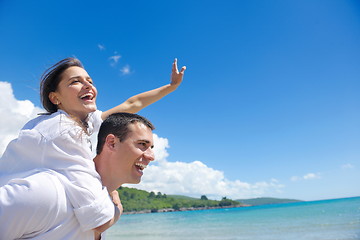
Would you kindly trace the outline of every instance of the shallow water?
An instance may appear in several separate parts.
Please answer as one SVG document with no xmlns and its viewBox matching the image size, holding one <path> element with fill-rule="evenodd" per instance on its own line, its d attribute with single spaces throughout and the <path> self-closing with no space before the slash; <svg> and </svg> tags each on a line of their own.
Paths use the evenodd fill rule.
<svg viewBox="0 0 360 240">
<path fill-rule="evenodd" d="M 107 240 L 127 239 L 146 240 L 154 239 L 159 240 L 165 239 L 176 240 L 190 239 L 229 240 L 345 240 L 360 240 L 360 197 L 352 198 L 307 202 L 271 205 L 264 206 L 193 211 L 127 215 L 123 215 L 117 224 L 108 230 L 106 237 Z"/>
</svg>

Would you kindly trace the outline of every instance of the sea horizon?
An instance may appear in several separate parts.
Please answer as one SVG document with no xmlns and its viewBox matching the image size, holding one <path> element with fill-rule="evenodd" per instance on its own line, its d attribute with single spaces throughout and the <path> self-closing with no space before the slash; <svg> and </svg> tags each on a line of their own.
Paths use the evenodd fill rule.
<svg viewBox="0 0 360 240">
<path fill-rule="evenodd" d="M 240 205 L 238 206 L 229 206 L 209 207 L 190 208 L 186 208 L 178 209 L 178 210 L 167 208 L 169 209 L 160 209 L 157 211 L 146 210 L 136 211 L 123 212 L 123 215 L 141 214 L 158 213 L 174 212 L 193 211 L 198 211 L 216 209 L 236 208 L 249 207 L 253 207 L 271 205 L 287 204 L 296 203 L 296 202 L 273 203 L 263 204 L 253 205 L 243 204 L 239 201 Z M 320 202 L 325 201 L 340 200 L 345 199 L 360 198 L 360 196 L 353 196 L 351 197 L 332 198 L 328 199 L 308 200 L 304 200 L 292 198 L 285 198 L 290 200 L 295 200 L 299 202 Z M 284 199 L 284 198 L 264 197 L 258 197 L 260 198 L 256 198 L 242 199 L 245 200 L 260 199 L 265 198 L 280 199 Z M 239 200 L 234 200 L 237 201 Z"/>
<path fill-rule="evenodd" d="M 128 239 L 146 240 L 153 239 L 169 239 L 173 240 L 188 239 L 238 240 L 287 240 L 291 239 L 302 240 L 360 240 L 360 197 L 348 197 L 346 198 L 340 198 L 264 205 L 224 209 L 213 209 L 194 211 L 171 212 L 148 214 L 123 215 L 115 225 L 107 231 L 106 240 Z"/>
</svg>

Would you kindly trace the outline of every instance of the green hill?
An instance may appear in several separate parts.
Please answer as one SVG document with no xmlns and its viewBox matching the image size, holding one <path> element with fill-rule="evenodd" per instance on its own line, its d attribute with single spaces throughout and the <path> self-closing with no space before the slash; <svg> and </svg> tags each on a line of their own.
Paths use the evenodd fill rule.
<svg viewBox="0 0 360 240">
<path fill-rule="evenodd" d="M 297 202 L 301 202 L 301 200 L 289 199 L 282 199 L 276 198 L 262 197 L 262 198 L 244 199 L 239 199 L 235 201 L 237 201 L 244 204 L 254 206 L 272 204 L 288 203 Z"/>
<path fill-rule="evenodd" d="M 118 190 L 123 207 L 125 212 L 151 212 L 168 211 L 191 210 L 213 208 L 232 207 L 241 205 L 240 203 L 232 200 L 225 197 L 220 201 L 214 200 L 210 200 L 204 195 L 199 198 L 194 198 L 178 195 L 168 195 L 160 193 L 148 192 L 143 190 L 139 190 L 134 188 L 120 187 Z"/>
<path fill-rule="evenodd" d="M 168 195 L 168 196 L 176 199 L 180 199 L 193 200 L 197 200 L 197 198 L 189 197 L 190 196 L 178 195 Z"/>
</svg>

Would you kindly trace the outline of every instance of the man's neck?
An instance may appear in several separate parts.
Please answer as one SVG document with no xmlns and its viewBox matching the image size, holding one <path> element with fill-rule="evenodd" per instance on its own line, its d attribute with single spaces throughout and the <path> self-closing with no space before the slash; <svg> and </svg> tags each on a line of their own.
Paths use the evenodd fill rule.
<svg viewBox="0 0 360 240">
<path fill-rule="evenodd" d="M 94 159 L 95 166 L 96 170 L 100 176 L 101 178 L 102 185 L 107 188 L 107 189 L 109 193 L 117 189 L 118 188 L 115 184 L 111 179 L 111 176 L 110 171 L 107 171 L 107 167 L 105 162 L 104 161 L 103 157 L 101 155 L 97 155 Z"/>
</svg>

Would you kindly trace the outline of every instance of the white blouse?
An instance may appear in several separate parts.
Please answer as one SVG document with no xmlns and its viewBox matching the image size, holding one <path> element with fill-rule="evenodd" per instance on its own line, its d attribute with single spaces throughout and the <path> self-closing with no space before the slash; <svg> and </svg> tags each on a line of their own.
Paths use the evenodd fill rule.
<svg viewBox="0 0 360 240">
<path fill-rule="evenodd" d="M 63 184 L 59 177 L 60 174 L 51 170 L 31 174 L 27 177 L 12 179 L 5 185 L 0 188 L 0 204 L 1 208 L 0 215 L 0 239 L 6 239 L 10 240 L 14 239 L 53 240 L 59 239 L 74 240 L 94 240 L 94 232 L 91 230 L 83 230 L 80 226 Z"/>
<path fill-rule="evenodd" d="M 83 231 L 95 228 L 109 221 L 114 216 L 114 206 L 110 198 L 106 189 L 102 186 L 100 177 L 96 170 L 92 157 L 90 137 L 86 134 L 78 124 L 73 121 L 64 111 L 59 111 L 50 115 L 42 115 L 28 122 L 20 132 L 18 138 L 10 142 L 0 160 L 0 186 L 4 185 L 10 180 L 16 177 L 23 177 L 29 175 L 29 171 L 38 172 L 44 169 L 50 169 L 61 174 L 66 193 L 74 209 L 75 214 Z M 102 122 L 100 111 L 96 111 L 90 115 L 88 123 L 90 132 L 97 132 Z"/>
</svg>

